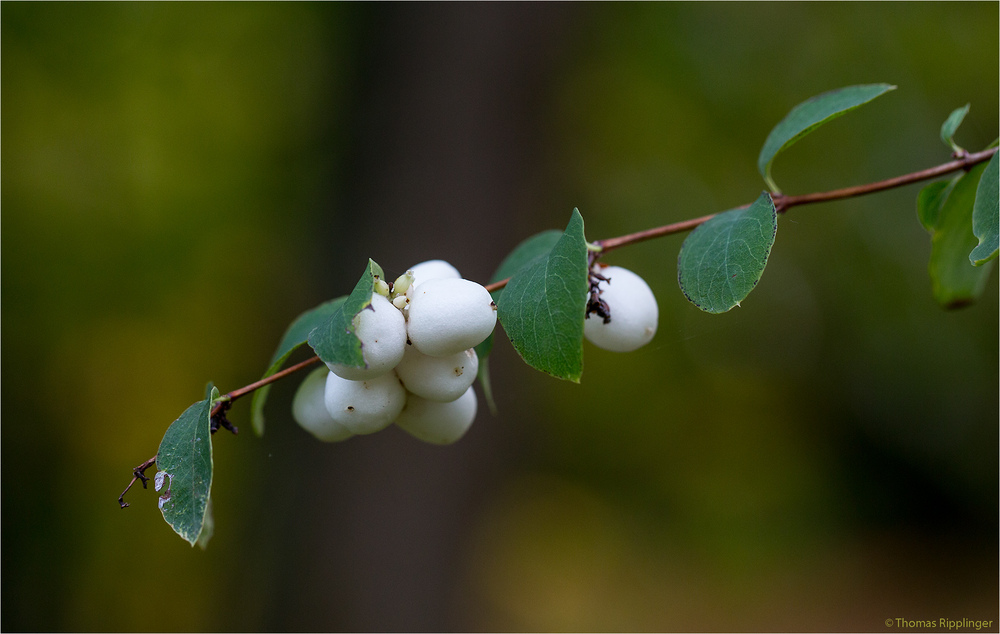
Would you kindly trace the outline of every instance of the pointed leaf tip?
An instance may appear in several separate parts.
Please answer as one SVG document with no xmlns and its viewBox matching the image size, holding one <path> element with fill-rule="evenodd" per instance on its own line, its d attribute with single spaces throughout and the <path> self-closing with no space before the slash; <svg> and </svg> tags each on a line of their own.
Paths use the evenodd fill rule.
<svg viewBox="0 0 1000 634">
<path fill-rule="evenodd" d="M 772 193 L 781 193 L 771 176 L 771 166 L 775 157 L 800 139 L 820 126 L 896 88 L 893 84 L 875 84 L 848 86 L 815 96 L 796 106 L 772 129 L 761 150 L 758 160 L 758 167 Z"/>
<path fill-rule="evenodd" d="M 963 152 L 962 148 L 955 143 L 953 139 L 955 133 L 969 111 L 971 104 L 966 104 L 965 106 L 958 108 L 953 111 L 942 125 L 940 131 L 940 137 L 946 146 L 950 148 L 955 152 Z"/>
<path fill-rule="evenodd" d="M 325 363 L 333 363 L 363 368 L 365 364 L 360 341 L 354 333 L 354 317 L 362 310 L 370 305 L 376 278 L 383 279 L 384 273 L 377 263 L 370 259 L 368 266 L 346 300 L 338 306 L 326 321 L 312 330 L 308 336 L 308 343 Z"/>
<path fill-rule="evenodd" d="M 584 234 L 584 221 L 578 209 L 574 210 L 566 229 L 549 249 L 540 249 L 514 272 L 503 292 L 497 299 L 498 318 L 517 352 L 528 365 L 559 378 L 578 382 L 582 374 L 583 324 L 587 295 L 587 249 Z M 551 239 L 551 235 L 538 241 Z"/>
</svg>

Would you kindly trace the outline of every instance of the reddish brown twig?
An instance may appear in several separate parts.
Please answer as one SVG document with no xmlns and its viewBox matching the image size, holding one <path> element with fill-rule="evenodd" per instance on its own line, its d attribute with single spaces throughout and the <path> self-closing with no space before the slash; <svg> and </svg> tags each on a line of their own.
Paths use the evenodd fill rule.
<svg viewBox="0 0 1000 634">
<path fill-rule="evenodd" d="M 989 160 L 997 151 L 996 147 L 975 153 L 968 153 L 952 161 L 934 167 L 873 183 L 828 191 L 796 196 L 777 194 L 772 195 L 776 209 L 780 214 L 796 206 L 843 199 L 874 193 L 931 179 L 961 170 L 967 170 L 977 164 Z M 594 243 L 605 253 L 616 248 L 656 238 L 692 230 L 715 216 L 711 214 L 703 217 L 678 222 L 610 239 L 599 240 Z M 750 205 L 743 205 L 736 208 L 744 208 Z"/>
<path fill-rule="evenodd" d="M 779 212 L 784 211 L 792 207 L 801 205 L 849 198 L 869 194 L 939 177 L 960 170 L 967 170 L 977 164 L 988 160 L 997 152 L 997 148 L 992 148 L 976 153 L 967 153 L 955 160 L 927 169 L 873 183 L 824 192 L 795 196 L 778 195 L 774 197 L 775 205 Z"/>
<path fill-rule="evenodd" d="M 781 214 L 792 207 L 865 195 L 931 179 L 961 170 L 967 170 L 979 163 L 989 160 L 999 149 L 993 148 L 975 153 L 963 153 L 954 160 L 934 167 L 873 183 L 817 193 L 795 196 L 772 194 L 776 210 Z M 599 248 L 590 263 L 606 252 L 628 245 L 665 236 L 693 230 L 716 215 L 712 214 L 701 217 L 677 222 L 618 237 L 595 241 L 594 245 Z M 317 355 L 262 379 L 224 395 L 211 411 L 211 420 L 219 422 L 212 427 L 213 434 L 220 425 L 228 428 L 235 433 L 236 428 L 226 424 L 225 413 L 235 400 L 321 361 Z M 144 472 L 156 462 L 156 455 L 132 470 L 134 477 L 118 499 L 122 509 L 130 506 L 122 499 L 137 480 L 141 480 L 145 489 L 148 479 Z M 490 292 L 504 288 L 509 281 L 509 278 L 485 286 Z M 744 208 L 750 205 L 743 205 L 737 208 Z"/>
</svg>

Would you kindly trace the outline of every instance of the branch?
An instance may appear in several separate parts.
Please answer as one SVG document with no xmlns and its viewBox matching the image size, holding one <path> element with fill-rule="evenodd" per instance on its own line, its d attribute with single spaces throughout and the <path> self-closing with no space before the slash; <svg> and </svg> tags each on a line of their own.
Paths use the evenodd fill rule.
<svg viewBox="0 0 1000 634">
<path fill-rule="evenodd" d="M 809 204 L 849 198 L 869 194 L 939 177 L 960 170 L 968 170 L 976 164 L 989 160 L 999 149 L 991 148 L 980 152 L 970 154 L 966 153 L 955 160 L 934 167 L 873 183 L 824 192 L 795 196 L 772 194 L 776 209 L 780 214 L 793 207 Z M 711 214 L 703 217 L 670 224 L 623 236 L 598 241 L 594 242 L 604 253 L 617 248 L 651 239 L 692 230 L 715 216 Z M 735 208 L 747 208 L 749 203 Z"/>
<path fill-rule="evenodd" d="M 133 477 L 129 484 L 118 498 L 120 508 L 124 509 L 130 505 L 123 500 L 124 495 L 128 492 L 137 480 L 141 480 L 144 489 L 147 488 L 148 477 L 145 476 L 145 471 L 151 467 L 156 462 L 156 456 L 154 456 L 133 469 Z"/>
<path fill-rule="evenodd" d="M 795 196 L 772 194 L 776 210 L 780 213 L 797 206 L 861 196 L 935 178 L 960 170 L 969 170 L 972 166 L 988 160 L 998 151 L 997 147 L 974 153 L 963 153 L 954 160 L 934 167 L 873 183 L 824 192 Z M 317 355 L 306 360 L 275 373 L 265 378 L 223 395 L 211 410 L 212 434 L 221 425 L 236 433 L 237 429 L 228 423 L 224 415 L 233 401 L 321 361 Z M 624 246 L 694 229 L 718 214 L 712 214 L 674 223 L 618 237 L 595 241 L 598 251 L 594 259 L 607 252 Z M 133 478 L 119 498 L 121 509 L 130 506 L 122 499 L 137 480 L 141 480 L 145 489 L 148 478 L 143 474 L 157 461 L 155 456 L 133 469 Z M 505 287 L 509 278 L 485 286 L 491 292 Z M 748 204 L 736 208 L 747 208 Z"/>
<path fill-rule="evenodd" d="M 923 170 L 877 182 L 825 192 L 796 196 L 787 196 L 779 195 L 775 196 L 775 204 L 780 213 L 794 206 L 849 198 L 886 190 L 934 178 L 960 170 L 968 170 L 975 165 L 988 160 L 997 152 L 997 148 L 991 148 L 980 152 L 970 154 L 966 152 L 956 160 Z"/>
<path fill-rule="evenodd" d="M 275 382 L 314 364 L 321 360 L 317 355 L 284 369 L 262 379 L 241 388 L 232 391 L 220 397 L 219 401 L 211 411 L 210 417 L 214 417 L 224 413 L 231 403 L 239 398 L 255 391 L 260 388 Z"/>
<path fill-rule="evenodd" d="M 235 434 L 239 430 L 230 424 L 226 417 L 226 412 L 231 406 L 233 401 L 254 391 L 277 381 L 314 364 L 321 360 L 317 355 L 306 360 L 284 369 L 260 380 L 221 396 L 219 400 L 210 412 L 211 428 L 211 433 L 214 434 L 220 426 L 230 430 Z M 137 480 L 141 480 L 144 489 L 147 488 L 147 482 L 149 478 L 145 476 L 145 472 L 156 463 L 157 454 L 133 469 L 133 478 L 118 499 L 121 509 L 127 508 L 129 504 L 123 500 L 125 494 L 130 490 Z"/>
<path fill-rule="evenodd" d="M 595 244 L 599 246 L 602 253 L 627 245 L 665 236 L 692 230 L 717 215 L 711 214 L 702 217 L 674 223 L 614 238 L 596 241 Z"/>
<path fill-rule="evenodd" d="M 935 178 L 959 170 L 967 170 L 976 164 L 989 160 L 997 151 L 996 147 L 976 153 L 966 153 L 955 160 L 934 167 L 878 182 L 830 191 L 797 196 L 773 195 L 776 208 L 781 213 L 796 206 L 860 196 Z M 717 215 L 709 215 L 678 222 L 622 236 L 596 241 L 602 253 L 624 246 L 656 238 L 692 230 Z M 220 401 L 229 402 L 294 373 L 319 361 L 319 357 L 315 356 L 298 364 L 289 367 L 266 378 L 233 391 L 221 397 Z M 491 292 L 505 287 L 510 278 L 484 286 Z M 219 414 L 224 404 L 220 402 L 212 411 L 212 416 Z M 736 208 L 747 208 L 748 204 Z"/>
</svg>

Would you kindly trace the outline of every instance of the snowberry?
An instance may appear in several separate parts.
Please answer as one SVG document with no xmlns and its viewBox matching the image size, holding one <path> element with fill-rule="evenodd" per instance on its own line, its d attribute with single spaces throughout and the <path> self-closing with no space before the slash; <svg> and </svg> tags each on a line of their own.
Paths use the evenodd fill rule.
<svg viewBox="0 0 1000 634">
<path fill-rule="evenodd" d="M 466 279 L 434 279 L 421 284 L 415 289 L 408 308 L 407 334 L 411 343 L 421 352 L 430 356 L 448 356 L 475 346 L 488 337 L 496 324 L 496 309 L 489 292 L 482 286 Z"/>
<path fill-rule="evenodd" d="M 298 389 L 293 400 L 292 407 L 293 417 L 300 426 L 322 441 L 331 442 L 344 440 L 352 436 L 352 432 L 332 418 L 326 408 L 324 395 L 327 376 L 330 372 L 326 367 L 320 367 L 308 375 Z"/>
<path fill-rule="evenodd" d="M 425 399 L 441 402 L 451 402 L 462 396 L 475 380 L 478 370 L 478 357 L 473 349 L 467 349 L 455 354 L 443 357 L 432 357 L 421 353 L 413 346 L 407 346 L 403 359 L 396 369 L 396 373 L 407 391 Z"/>
<path fill-rule="evenodd" d="M 441 445 L 454 443 L 464 435 L 471 425 L 475 417 L 477 408 L 477 399 L 473 388 L 469 387 L 462 396 L 456 400 L 445 403 L 424 399 L 414 395 L 408 396 L 406 406 L 397 419 L 395 424 L 417 438 L 426 442 Z"/>
<path fill-rule="evenodd" d="M 461 275 L 457 269 L 449 263 L 443 260 L 430 260 L 415 265 L 408 270 L 413 276 L 412 285 L 415 287 L 420 284 L 435 279 L 461 279 Z M 405 292 L 405 288 L 404 290 L 399 292 Z"/>
<path fill-rule="evenodd" d="M 345 379 L 331 372 L 327 377 L 324 395 L 326 408 L 331 418 L 355 434 L 370 434 L 385 428 L 393 422 L 402 410 L 406 402 L 406 392 L 393 371 L 373 379 L 358 381 Z"/>
<path fill-rule="evenodd" d="M 380 294 L 373 294 L 370 306 L 362 310 L 353 320 L 356 335 L 361 342 L 363 356 L 367 367 L 356 367 L 338 364 L 327 364 L 330 370 L 342 378 L 353 380 L 364 380 L 374 378 L 391 371 L 401 360 L 406 346 L 406 329 L 405 320 L 401 312 L 393 306 L 391 302 Z"/>
<path fill-rule="evenodd" d="M 593 344 L 604 349 L 617 352 L 626 352 L 635 350 L 649 342 L 655 334 L 658 322 L 658 309 L 656 300 L 650 288 L 642 278 L 633 272 L 622 267 L 608 266 L 600 270 L 601 275 L 608 278 L 609 282 L 599 281 L 600 298 L 607 303 L 611 320 L 607 323 L 597 314 L 589 314 L 584 323 L 584 335 Z"/>
</svg>

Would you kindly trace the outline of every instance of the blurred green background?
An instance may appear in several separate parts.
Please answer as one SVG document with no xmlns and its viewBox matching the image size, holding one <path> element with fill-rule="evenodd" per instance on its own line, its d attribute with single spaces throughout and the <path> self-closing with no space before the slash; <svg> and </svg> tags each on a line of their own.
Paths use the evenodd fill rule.
<svg viewBox="0 0 1000 634">
<path fill-rule="evenodd" d="M 675 286 L 680 235 L 620 250 L 606 260 L 642 273 L 660 301 L 660 330 L 650 346 L 625 356 L 586 346 L 583 384 L 564 384 L 528 369 L 502 341 L 491 361 L 500 416 L 483 411 L 467 436 L 453 447 L 429 447 L 394 429 L 331 446 L 316 442 L 290 420 L 291 379 L 272 389 L 266 436 L 253 437 L 244 401 L 230 415 L 243 433 L 215 437 L 215 538 L 206 552 L 189 547 L 162 522 L 153 491 L 131 490 L 124 512 L 115 502 L 135 466 L 154 453 L 165 429 L 213 381 L 227 392 L 260 377 L 286 325 L 302 310 L 349 291 L 371 256 L 393 275 L 424 259 L 444 258 L 480 282 L 523 237 L 563 225 L 578 206 L 593 240 L 750 203 L 764 187 L 754 165 L 766 134 L 797 102 L 834 87 L 885 81 L 901 88 L 810 136 L 776 160 L 774 176 L 787 193 L 805 193 L 878 180 L 948 160 L 937 129 L 953 108 L 973 104 L 957 142 L 977 150 L 998 136 L 998 7 L 997 3 L 339 4 L 2 4 L 2 629 L 7 630 L 152 631 L 439 630 L 886 630 L 886 618 L 998 620 L 998 298 L 995 272 L 980 305 L 949 313 L 933 304 L 926 269 L 930 240 L 915 218 L 916 186 L 849 201 L 799 208 L 782 218 L 767 273 L 743 307 L 718 317 L 698 312 Z"/>
</svg>

